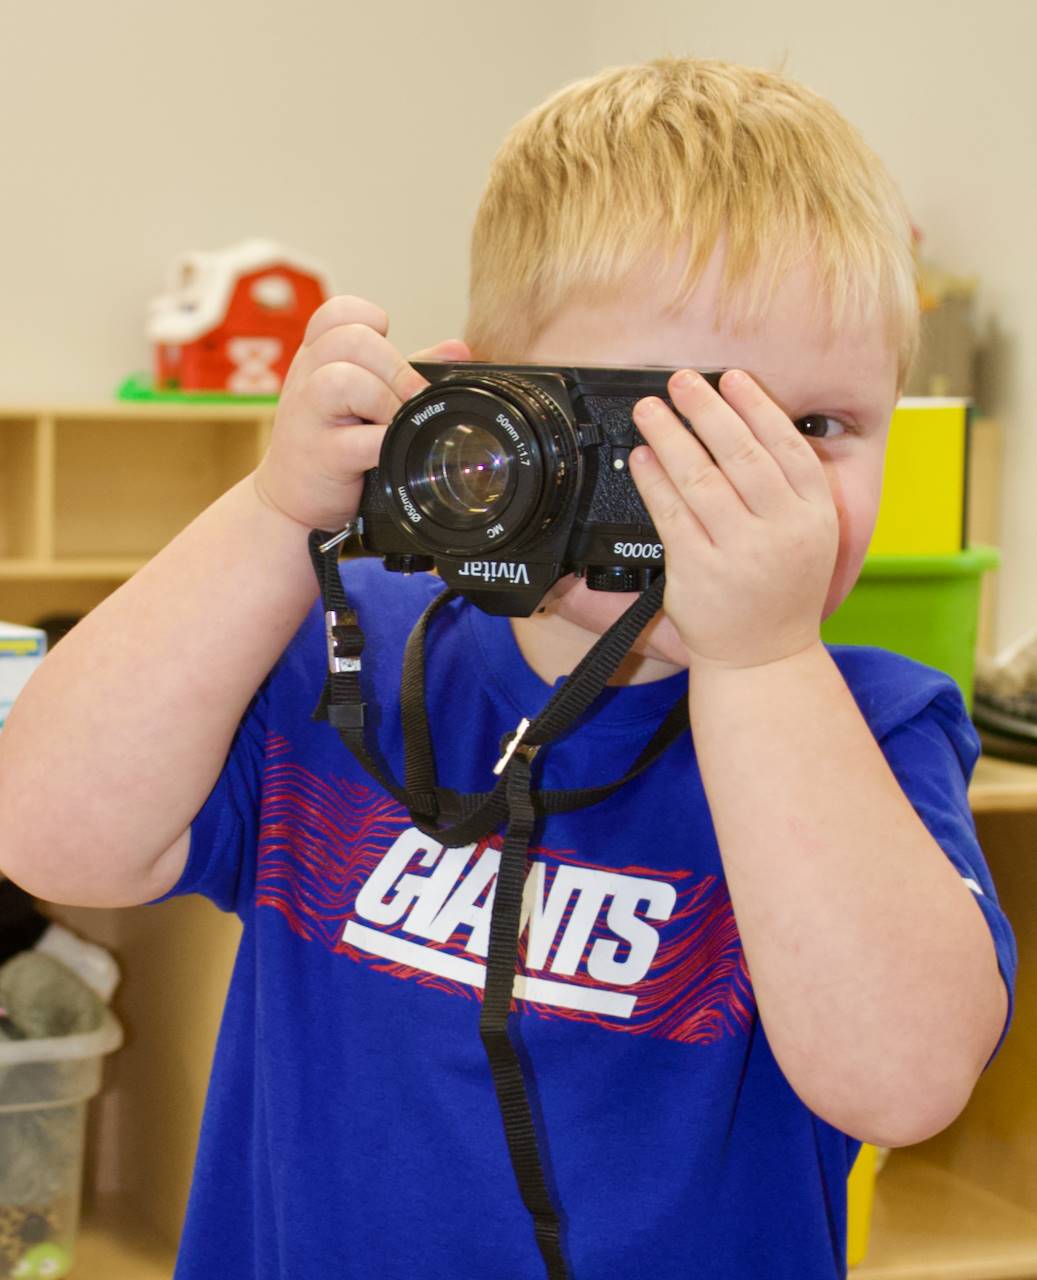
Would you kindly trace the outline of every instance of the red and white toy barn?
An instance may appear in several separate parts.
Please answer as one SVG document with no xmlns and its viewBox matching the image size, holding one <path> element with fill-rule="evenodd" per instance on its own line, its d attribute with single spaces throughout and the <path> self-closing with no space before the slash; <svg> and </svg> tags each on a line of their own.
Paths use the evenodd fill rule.
<svg viewBox="0 0 1037 1280">
<path fill-rule="evenodd" d="M 332 292 L 324 271 L 293 251 L 266 239 L 249 239 L 222 251 L 185 253 L 174 260 L 169 273 L 168 291 L 151 302 L 146 333 L 154 346 L 155 390 L 216 391 L 245 395 L 278 394 L 293 356 L 303 339 L 310 316 Z"/>
</svg>

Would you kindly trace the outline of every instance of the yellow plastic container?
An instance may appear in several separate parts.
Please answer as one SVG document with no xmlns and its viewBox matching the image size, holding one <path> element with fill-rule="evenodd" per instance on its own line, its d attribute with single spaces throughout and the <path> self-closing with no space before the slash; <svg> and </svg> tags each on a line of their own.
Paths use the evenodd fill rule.
<svg viewBox="0 0 1037 1280">
<path fill-rule="evenodd" d="M 964 398 L 908 397 L 899 401 L 892 418 L 886 456 L 882 500 L 868 555 L 939 555 L 960 552 L 967 544 L 966 513 L 966 484 L 971 403 Z"/>
<path fill-rule="evenodd" d="M 861 1148 L 850 1175 L 848 1183 L 847 1262 L 850 1267 L 856 1266 L 864 1260 L 867 1251 L 873 1206 L 877 1164 L 877 1149 L 866 1142 Z"/>
</svg>

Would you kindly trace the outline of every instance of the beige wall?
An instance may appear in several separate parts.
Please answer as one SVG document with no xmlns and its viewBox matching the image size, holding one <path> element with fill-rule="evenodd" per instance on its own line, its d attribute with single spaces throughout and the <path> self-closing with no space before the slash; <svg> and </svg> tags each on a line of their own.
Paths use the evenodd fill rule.
<svg viewBox="0 0 1037 1280">
<path fill-rule="evenodd" d="M 36 5 L 0 0 L 0 401 L 105 397 L 129 370 L 147 363 L 141 318 L 170 258 L 183 248 L 218 248 L 248 234 L 278 237 L 326 263 L 337 288 L 374 298 L 394 317 L 393 336 L 406 351 L 458 333 L 463 324 L 468 230 L 488 162 L 509 124 L 556 86 L 609 64 L 665 53 L 692 52 L 785 68 L 835 101 L 883 157 L 902 187 L 932 253 L 955 270 L 981 278 L 980 317 L 994 339 L 984 381 L 984 408 L 1004 422 L 1006 455 L 1000 642 L 1037 625 L 1037 592 L 1029 549 L 1037 546 L 1037 439 L 1023 406 L 1037 402 L 1037 296 L 1034 252 L 1037 3 L 1027 0 L 899 0 L 851 6 L 816 0 L 745 0 L 732 4 L 686 0 L 532 0 L 506 5 L 477 0 L 357 5 L 344 0 L 181 0 L 176 5 L 145 0 L 41 0 Z"/>
</svg>

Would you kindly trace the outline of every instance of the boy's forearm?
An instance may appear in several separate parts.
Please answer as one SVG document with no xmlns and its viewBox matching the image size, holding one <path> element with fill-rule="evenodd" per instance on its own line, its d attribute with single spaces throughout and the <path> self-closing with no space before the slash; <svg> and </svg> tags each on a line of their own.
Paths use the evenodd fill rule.
<svg viewBox="0 0 1037 1280">
<path fill-rule="evenodd" d="M 689 696 L 693 738 L 763 1024 L 776 1057 L 795 1091 L 819 1115 L 855 1136 L 895 1145 L 922 1139 L 946 1125 L 962 1107 L 1004 1024 L 1005 998 L 988 929 L 970 892 L 913 811 L 830 656 L 820 644 L 783 661 L 742 671 L 692 667 Z"/>
<path fill-rule="evenodd" d="M 301 622 L 317 591 L 303 526 L 263 503 L 250 476 L 223 495 L 139 572 L 92 611 L 56 646 L 22 693 L 0 738 L 0 869 L 41 897 L 85 903 L 130 900 L 146 892 L 150 866 L 189 826 L 216 779 L 243 709 Z"/>
</svg>

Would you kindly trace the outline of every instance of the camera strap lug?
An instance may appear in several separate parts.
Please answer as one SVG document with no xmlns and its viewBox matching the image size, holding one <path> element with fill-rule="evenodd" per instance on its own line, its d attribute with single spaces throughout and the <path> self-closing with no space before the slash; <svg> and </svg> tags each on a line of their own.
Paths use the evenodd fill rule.
<svg viewBox="0 0 1037 1280">
<path fill-rule="evenodd" d="M 597 423 L 590 419 L 586 419 L 576 422 L 577 430 L 581 447 L 593 447 L 601 445 L 604 441 L 605 437 Z"/>
<path fill-rule="evenodd" d="M 333 548 L 339 546 L 344 542 L 355 532 L 362 532 L 362 520 L 359 519 L 348 523 L 335 535 L 320 545 L 319 552 L 324 555 Z"/>
</svg>

